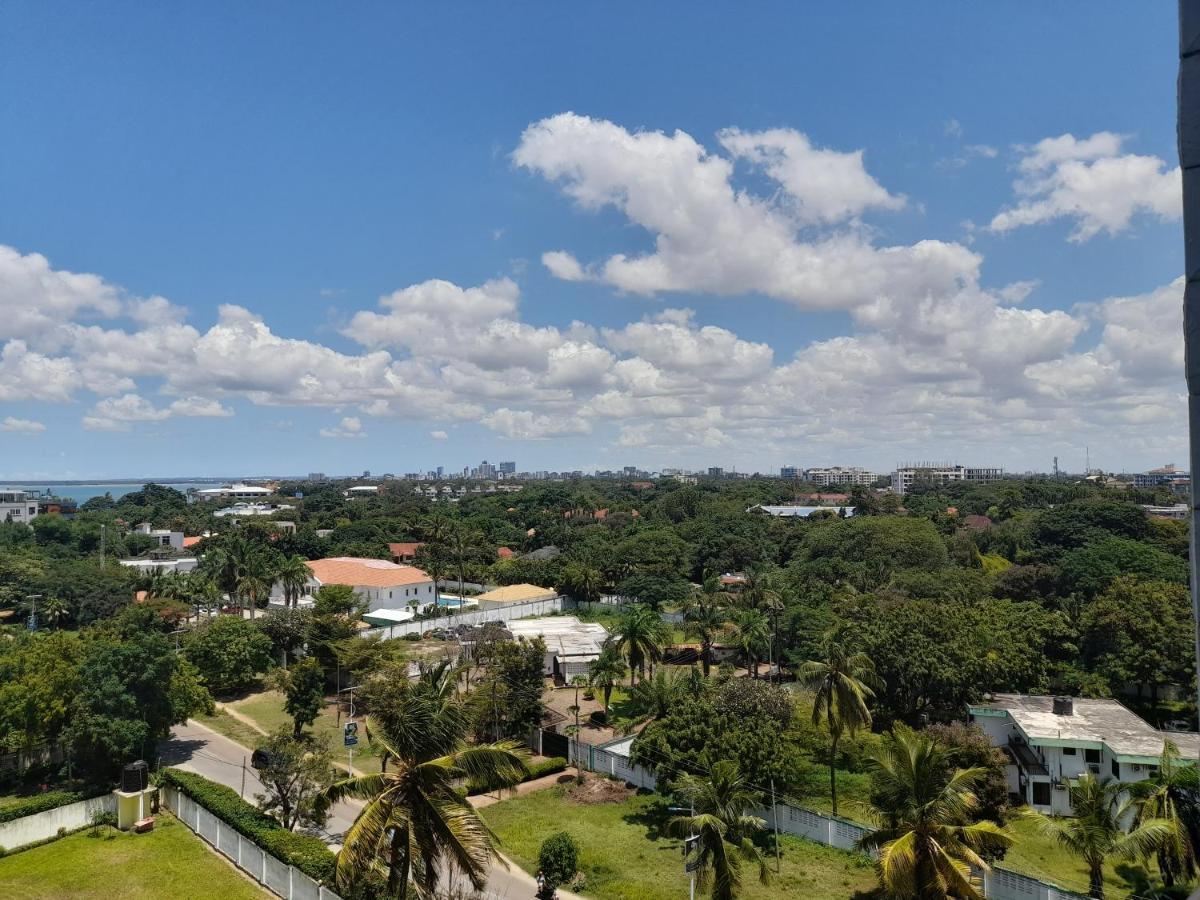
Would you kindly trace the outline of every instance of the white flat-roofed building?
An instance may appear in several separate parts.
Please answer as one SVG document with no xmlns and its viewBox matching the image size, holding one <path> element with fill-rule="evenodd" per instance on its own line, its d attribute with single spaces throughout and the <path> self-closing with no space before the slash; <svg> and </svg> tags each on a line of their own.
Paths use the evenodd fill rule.
<svg viewBox="0 0 1200 900">
<path fill-rule="evenodd" d="M 249 500 L 262 499 L 272 495 L 276 492 L 269 488 L 258 485 L 250 485 L 242 483 L 235 483 L 230 485 L 214 488 L 199 489 L 194 494 L 203 499 L 217 499 L 232 498 L 242 500 Z"/>
<path fill-rule="evenodd" d="M 241 502 L 212 512 L 213 517 L 242 517 L 265 516 L 273 515 L 279 512 L 294 509 L 294 505 L 281 504 L 253 503 Z"/>
<path fill-rule="evenodd" d="M 829 467 L 808 468 L 804 472 L 804 481 L 825 487 L 839 485 L 863 486 L 867 487 L 873 485 L 880 475 L 860 467 L 850 467 L 835 466 Z"/>
<path fill-rule="evenodd" d="M 0 522 L 9 521 L 16 523 L 29 524 L 39 513 L 38 501 L 35 494 L 19 489 L 5 488 L 0 490 Z"/>
<path fill-rule="evenodd" d="M 348 488 L 344 493 L 344 497 L 351 499 L 376 495 L 379 491 L 379 486 L 375 485 L 358 485 Z"/>
<path fill-rule="evenodd" d="M 990 483 L 1004 479 L 1004 469 L 995 467 L 973 467 L 944 464 L 921 464 L 898 467 L 892 474 L 891 487 L 894 493 L 904 495 L 916 485 L 925 485 L 940 487 L 955 482 Z"/>
<path fill-rule="evenodd" d="M 807 518 L 817 513 L 826 514 L 841 517 L 852 517 L 855 513 L 856 507 L 850 506 L 829 506 L 777 505 L 759 504 L 749 508 L 747 512 L 759 510 L 774 517 L 793 518 Z"/>
<path fill-rule="evenodd" d="M 142 559 L 128 559 L 120 560 L 120 565 L 137 570 L 141 574 L 181 574 L 195 570 L 199 562 L 195 557 L 183 557 L 156 559 L 152 558 Z"/>
<path fill-rule="evenodd" d="M 148 537 L 160 548 L 168 548 L 179 550 L 184 550 L 184 532 L 177 532 L 166 529 L 153 529 L 150 523 L 143 522 L 136 527 L 135 532 Z"/>
<path fill-rule="evenodd" d="M 970 720 L 980 727 L 995 746 L 1003 748 L 1012 760 L 1008 768 L 1009 791 L 1040 812 L 1067 815 L 1072 813 L 1069 797 L 1069 783 L 1087 773 L 1128 783 L 1144 780 L 1157 771 L 1165 740 L 1170 740 L 1180 748 L 1183 764 L 1194 763 L 1200 753 L 1200 733 L 1159 731 L 1116 700 L 1009 694 L 997 694 L 987 701 L 969 706 Z"/>
<path fill-rule="evenodd" d="M 608 631 L 598 623 L 586 623 L 573 616 L 550 616 L 516 620 L 507 623 L 506 628 L 517 639 L 531 640 L 540 636 L 545 642 L 544 674 L 558 676 L 568 683 L 574 676 L 587 676 L 591 665 L 599 656 L 608 637 Z"/>
</svg>

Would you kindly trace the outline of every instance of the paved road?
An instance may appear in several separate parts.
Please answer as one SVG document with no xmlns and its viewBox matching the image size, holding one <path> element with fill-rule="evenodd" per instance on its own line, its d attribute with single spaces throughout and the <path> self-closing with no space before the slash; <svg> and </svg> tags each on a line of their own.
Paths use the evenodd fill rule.
<svg viewBox="0 0 1200 900">
<path fill-rule="evenodd" d="M 254 794 L 264 792 L 254 770 L 249 767 L 249 749 L 190 719 L 186 724 L 174 727 L 171 738 L 158 746 L 162 763 L 191 771 L 241 792 L 244 778 L 244 798 L 254 803 Z M 536 890 L 535 879 L 511 862 L 507 870 L 498 862 L 490 866 L 489 882 L 482 896 L 487 900 L 533 900 Z M 339 846 L 343 835 L 356 817 L 361 805 L 355 802 L 344 801 L 334 806 L 325 827 L 320 833 L 330 845 Z M 560 900 L 583 900 L 561 889 L 558 893 Z"/>
</svg>

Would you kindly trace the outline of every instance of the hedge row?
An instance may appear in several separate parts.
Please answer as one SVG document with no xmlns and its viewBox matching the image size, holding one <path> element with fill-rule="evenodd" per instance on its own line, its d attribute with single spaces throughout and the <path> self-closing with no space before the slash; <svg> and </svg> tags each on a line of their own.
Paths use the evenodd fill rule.
<svg viewBox="0 0 1200 900">
<path fill-rule="evenodd" d="M 553 757 L 529 766 L 529 774 L 523 778 L 522 782 L 531 780 L 562 771 L 567 767 L 567 759 L 560 757 Z M 484 793 L 485 789 L 477 783 L 467 783 L 467 794 L 472 795 Z"/>
<path fill-rule="evenodd" d="M 282 862 L 292 865 L 320 883 L 333 884 L 336 857 L 320 839 L 292 832 L 285 829 L 274 819 L 239 797 L 236 791 L 195 774 L 172 768 L 165 768 L 160 773 L 160 783 L 173 786 Z"/>
<path fill-rule="evenodd" d="M 107 789 L 90 789 L 92 790 L 72 791 L 55 790 L 33 795 L 21 801 L 3 806 L 0 810 L 0 824 L 67 805 L 107 793 Z"/>
</svg>

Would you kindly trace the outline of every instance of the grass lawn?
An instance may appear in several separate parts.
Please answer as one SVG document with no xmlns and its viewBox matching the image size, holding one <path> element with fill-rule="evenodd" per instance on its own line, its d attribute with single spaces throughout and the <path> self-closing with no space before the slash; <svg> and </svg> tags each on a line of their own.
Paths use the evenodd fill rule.
<svg viewBox="0 0 1200 900">
<path fill-rule="evenodd" d="M 213 715 L 200 715 L 193 717 L 196 721 L 234 741 L 248 748 L 252 749 L 256 747 L 263 736 L 256 729 L 221 710 L 217 710 Z"/>
<path fill-rule="evenodd" d="M 100 896 L 136 900 L 206 900 L 215 896 L 225 900 L 257 900 L 274 897 L 238 871 L 172 816 L 158 815 L 154 830 L 141 836 L 104 827 L 93 837 L 90 829 L 47 844 L 0 859 L 0 893 L 11 900 L 86 900 Z"/>
<path fill-rule="evenodd" d="M 283 726 L 291 727 L 292 719 L 284 710 L 285 696 L 274 690 L 250 695 L 227 705 L 256 722 L 260 727 L 269 732 Z M 343 732 L 338 723 L 337 710 L 332 704 L 327 704 L 310 730 L 317 736 L 325 738 L 333 754 L 334 761 L 344 765 L 347 761 L 347 750 L 343 746 Z M 365 733 L 360 725 L 358 746 L 354 747 L 353 761 L 356 770 L 374 773 L 381 771 L 380 760 L 376 749 L 367 743 Z M 260 736 L 252 735 L 249 740 L 257 741 Z"/>
<path fill-rule="evenodd" d="M 1000 865 L 1011 870 L 1037 878 L 1086 895 L 1088 887 L 1087 869 L 1080 858 L 1070 853 L 1050 838 L 1040 833 L 1033 822 L 1014 820 L 1008 824 L 1015 841 Z M 1134 889 L 1144 890 L 1146 872 L 1145 867 L 1119 860 L 1105 864 L 1106 896 L 1125 897 Z"/>
<path fill-rule="evenodd" d="M 664 833 L 670 817 L 664 797 L 656 795 L 638 795 L 621 804 L 578 804 L 565 797 L 565 787 L 556 787 L 488 806 L 480 812 L 502 839 L 501 849 L 525 869 L 534 873 L 541 842 L 552 833 L 565 829 L 574 837 L 580 849 L 580 865 L 587 881 L 581 893 L 604 900 L 676 900 L 687 892 L 688 881 L 682 870 L 681 841 Z M 763 887 L 750 867 L 743 867 L 745 900 L 766 900 L 781 897 L 801 897 L 813 900 L 844 900 L 866 896 L 877 885 L 872 864 L 868 858 L 784 835 L 782 842 L 782 874 L 774 877 L 774 862 L 771 858 L 772 882 Z"/>
</svg>

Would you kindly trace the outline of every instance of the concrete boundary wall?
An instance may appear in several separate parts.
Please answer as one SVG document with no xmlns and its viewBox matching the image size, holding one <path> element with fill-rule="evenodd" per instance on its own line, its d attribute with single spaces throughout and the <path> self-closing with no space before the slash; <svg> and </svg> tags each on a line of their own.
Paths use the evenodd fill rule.
<svg viewBox="0 0 1200 900">
<path fill-rule="evenodd" d="M 778 831 L 846 850 L 854 850 L 859 839 L 870 831 L 866 826 L 845 819 L 828 816 L 813 810 L 778 802 L 773 812 L 769 807 L 756 810 L 755 814 L 764 819 L 770 829 L 775 827 L 778 815 Z M 990 872 L 975 872 L 977 877 L 982 876 L 985 897 L 995 900 L 1087 900 L 1082 896 L 996 865 Z M 597 746 L 569 739 L 569 758 L 571 765 L 580 765 L 585 769 L 622 780 L 639 788 L 656 790 L 656 778 L 650 770 L 634 764 L 626 757 L 606 750 L 604 745 Z"/>
<path fill-rule="evenodd" d="M 117 799 L 112 793 L 101 796 L 79 801 L 0 824 L 0 846 L 11 852 L 27 845 L 55 837 L 61 829 L 72 831 L 90 825 L 97 812 L 117 813 Z"/>
<path fill-rule="evenodd" d="M 488 622 L 509 621 L 561 612 L 569 602 L 559 596 L 547 599 L 508 604 L 500 608 L 473 611 L 419 621 L 407 622 L 363 630 L 358 633 L 360 637 L 378 636 L 384 639 L 399 638 L 412 633 L 421 634 L 426 631 L 464 625 L 477 626 Z"/>
<path fill-rule="evenodd" d="M 300 870 L 275 858 L 215 815 L 172 786 L 165 785 L 160 788 L 160 798 L 163 806 L 172 811 L 180 821 L 268 890 L 285 900 L 342 900 L 337 894 L 316 882 Z"/>
</svg>

